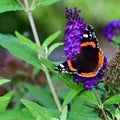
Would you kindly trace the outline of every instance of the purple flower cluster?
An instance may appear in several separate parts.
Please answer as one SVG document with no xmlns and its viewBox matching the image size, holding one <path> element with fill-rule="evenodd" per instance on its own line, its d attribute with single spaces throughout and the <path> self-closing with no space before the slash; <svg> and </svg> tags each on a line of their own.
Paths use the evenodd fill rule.
<svg viewBox="0 0 120 120">
<path fill-rule="evenodd" d="M 73 12 L 71 9 L 66 8 L 66 17 L 68 20 L 67 25 L 66 23 L 65 34 L 65 41 L 64 50 L 67 57 L 67 59 L 73 59 L 75 56 L 76 55 L 80 53 L 80 45 L 82 37 L 83 34 L 86 28 L 86 24 L 83 20 L 79 15 L 80 11 L 75 8 L 74 8 Z"/>
<path fill-rule="evenodd" d="M 86 28 L 86 24 L 83 20 L 79 15 L 80 11 L 75 8 L 73 9 L 75 10 L 73 10 L 66 8 L 66 18 L 68 19 L 68 23 L 66 24 L 65 33 L 65 39 L 64 50 L 67 57 L 67 60 L 69 60 L 73 59 L 76 55 L 80 53 L 80 46 L 83 34 Z M 103 67 L 99 70 L 98 74 L 94 77 L 88 77 L 90 78 L 85 77 L 81 77 L 76 74 L 74 76 L 74 82 L 78 83 L 79 82 L 83 82 L 84 84 L 85 89 L 91 90 L 91 89 L 95 88 L 97 83 L 104 77 L 104 70 L 105 72 L 107 68 L 106 67 L 107 61 L 105 56 L 104 59 L 104 63 Z"/>
<path fill-rule="evenodd" d="M 113 21 L 107 24 L 104 28 L 104 34 L 106 38 L 107 38 L 109 42 L 112 42 L 113 40 L 112 41 L 113 37 L 119 36 L 117 35 L 120 35 L 120 21 L 116 20 Z"/>
</svg>

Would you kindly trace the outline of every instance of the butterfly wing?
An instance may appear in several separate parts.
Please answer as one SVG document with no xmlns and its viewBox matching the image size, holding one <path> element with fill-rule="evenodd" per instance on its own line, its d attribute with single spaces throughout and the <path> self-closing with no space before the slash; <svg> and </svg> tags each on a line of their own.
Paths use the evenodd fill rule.
<svg viewBox="0 0 120 120">
<path fill-rule="evenodd" d="M 82 73 L 88 73 L 94 71 L 98 70 L 97 69 L 98 61 L 99 58 L 98 53 L 99 50 L 97 48 L 95 49 L 90 46 L 86 47 L 81 48 L 81 50 L 80 54 L 76 56 L 76 62 L 73 63 L 77 65 L 78 72 L 79 74 Z"/>
<path fill-rule="evenodd" d="M 79 55 L 76 55 L 75 59 L 71 60 L 67 60 L 66 62 L 62 63 L 55 68 L 55 71 L 59 73 L 60 72 L 62 73 L 77 74 L 82 77 L 92 77 L 96 76 L 98 72 L 101 68 L 103 65 L 103 61 L 104 57 L 102 52 L 101 50 L 97 48 L 92 48 L 91 46 L 87 47 L 89 46 L 81 48 L 81 51 Z"/>
<path fill-rule="evenodd" d="M 86 29 L 85 33 L 83 35 L 82 41 L 80 45 L 80 54 L 76 55 L 74 59 L 73 60 L 69 60 L 57 66 L 55 69 L 56 72 L 68 73 L 73 74 L 77 74 L 82 77 L 92 77 L 96 76 L 98 72 L 101 68 L 103 66 L 103 62 L 104 56 L 100 48 L 99 49 L 98 40 L 97 40 L 95 35 L 94 28 L 92 26 L 88 26 Z"/>
<path fill-rule="evenodd" d="M 69 63 L 72 61 L 67 61 L 63 63 L 62 63 L 55 68 L 54 70 L 58 73 L 65 73 L 74 74 L 75 71 L 71 70 L 70 71 L 70 67 L 72 67 L 72 64 Z M 77 71 L 77 70 L 76 69 L 76 71 Z"/>
<path fill-rule="evenodd" d="M 72 73 L 70 74 L 78 73 L 76 74 L 84 73 L 88 73 L 92 71 L 96 71 L 97 70 L 97 66 L 98 62 L 97 64 L 98 58 L 98 50 L 92 49 L 92 47 L 85 47 L 81 49 L 81 53 L 74 58 L 76 59 L 70 60 L 65 61 L 67 62 L 62 63 L 55 68 L 55 71 L 65 73 Z"/>
</svg>

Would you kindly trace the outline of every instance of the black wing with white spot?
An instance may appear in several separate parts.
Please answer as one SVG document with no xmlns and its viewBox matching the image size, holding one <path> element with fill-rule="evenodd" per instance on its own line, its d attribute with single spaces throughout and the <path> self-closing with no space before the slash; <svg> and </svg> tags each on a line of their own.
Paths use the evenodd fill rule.
<svg viewBox="0 0 120 120">
<path fill-rule="evenodd" d="M 89 24 L 89 27 L 88 25 L 83 35 L 83 37 L 81 41 L 81 43 L 82 43 L 93 41 L 96 45 L 98 49 L 99 47 L 98 40 L 97 40 L 94 29 L 91 24 L 90 26 Z"/>
<path fill-rule="evenodd" d="M 58 73 L 65 73 L 74 74 L 74 72 L 70 71 L 69 67 L 68 66 L 67 61 L 63 63 L 62 63 L 55 68 L 54 70 Z"/>
</svg>

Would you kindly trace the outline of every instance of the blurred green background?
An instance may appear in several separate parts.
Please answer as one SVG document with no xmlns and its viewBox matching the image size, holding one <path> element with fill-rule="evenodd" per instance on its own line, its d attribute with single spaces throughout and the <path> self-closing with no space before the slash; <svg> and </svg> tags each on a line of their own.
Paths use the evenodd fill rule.
<svg viewBox="0 0 120 120">
<path fill-rule="evenodd" d="M 61 0 L 61 1 L 49 6 L 41 6 L 37 7 L 33 13 L 34 18 L 35 22 L 38 32 L 41 42 L 43 42 L 45 38 L 46 38 L 53 33 L 61 29 L 62 33 L 58 39 L 56 40 L 59 41 L 64 41 L 64 29 L 67 21 L 65 17 L 65 7 L 73 8 L 76 7 L 81 10 L 81 17 L 85 20 L 87 24 L 90 24 L 94 26 L 95 28 L 97 37 L 102 41 L 106 38 L 103 37 L 103 29 L 106 23 L 107 23 L 113 20 L 119 20 L 120 16 L 119 7 L 120 9 L 120 0 Z M 1 13 L 0 16 L 0 33 L 14 34 L 15 30 L 16 30 L 28 37 L 34 40 L 32 33 L 27 16 L 26 15 L 23 11 L 19 11 L 15 12 L 9 12 Z M 111 47 L 107 46 L 108 48 L 107 50 L 111 49 L 111 52 L 115 51 Z M 106 50 L 105 48 L 105 55 L 106 54 L 108 54 Z M 105 47 L 103 47 L 104 50 Z"/>
</svg>

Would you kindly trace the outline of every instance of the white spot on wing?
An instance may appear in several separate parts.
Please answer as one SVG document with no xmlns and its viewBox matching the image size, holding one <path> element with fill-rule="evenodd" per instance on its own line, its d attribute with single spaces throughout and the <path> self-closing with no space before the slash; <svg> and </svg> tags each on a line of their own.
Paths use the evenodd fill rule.
<svg viewBox="0 0 120 120">
<path fill-rule="evenodd" d="M 90 34 L 90 37 L 92 37 L 92 34 Z"/>
<path fill-rule="evenodd" d="M 62 64 L 59 65 L 61 66 L 59 67 L 64 68 L 64 65 Z"/>
<path fill-rule="evenodd" d="M 93 34 L 93 38 L 96 38 L 95 34 L 94 36 Z"/>
<path fill-rule="evenodd" d="M 84 39 L 85 38 L 88 38 L 88 34 L 83 34 Z"/>
</svg>

